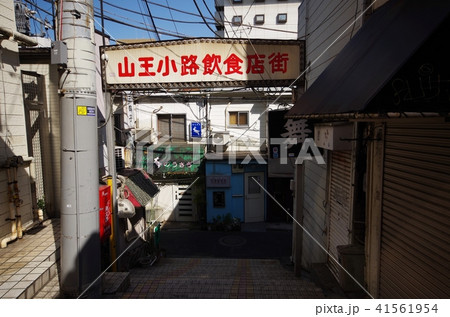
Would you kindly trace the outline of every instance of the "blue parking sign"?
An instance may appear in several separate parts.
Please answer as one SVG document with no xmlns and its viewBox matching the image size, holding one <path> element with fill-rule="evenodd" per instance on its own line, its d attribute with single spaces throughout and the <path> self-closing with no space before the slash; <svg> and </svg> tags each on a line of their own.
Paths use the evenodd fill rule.
<svg viewBox="0 0 450 317">
<path fill-rule="evenodd" d="M 199 138 L 203 137 L 201 135 L 201 122 L 192 122 L 191 125 L 191 137 Z"/>
</svg>

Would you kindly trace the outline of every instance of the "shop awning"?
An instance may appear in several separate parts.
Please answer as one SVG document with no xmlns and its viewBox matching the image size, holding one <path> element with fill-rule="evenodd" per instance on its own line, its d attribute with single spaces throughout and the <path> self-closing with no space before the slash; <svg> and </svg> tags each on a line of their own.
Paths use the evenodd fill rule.
<svg viewBox="0 0 450 317">
<path fill-rule="evenodd" d="M 324 117 L 328 115 L 338 116 L 364 112 L 371 101 L 396 73 L 425 42 L 450 13 L 450 2 L 446 0 L 425 1 L 421 0 L 391 0 L 375 12 L 328 66 L 325 70 L 297 101 L 292 109 L 287 113 L 286 117 L 291 118 Z"/>
<path fill-rule="evenodd" d="M 125 197 L 131 201 L 135 207 L 143 207 L 159 192 L 159 188 L 155 184 L 148 174 L 144 170 L 140 169 L 122 169 L 119 174 L 124 177 L 123 178 L 124 193 Z"/>
</svg>

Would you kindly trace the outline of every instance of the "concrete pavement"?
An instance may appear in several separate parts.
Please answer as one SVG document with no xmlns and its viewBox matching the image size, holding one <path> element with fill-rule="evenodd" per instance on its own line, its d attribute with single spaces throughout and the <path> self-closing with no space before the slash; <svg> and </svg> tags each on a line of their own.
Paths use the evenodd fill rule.
<svg viewBox="0 0 450 317">
<path fill-rule="evenodd" d="M 35 228 L 28 231 L 24 234 L 23 238 L 11 243 L 5 248 L 0 250 L 0 298 L 5 299 L 24 298 L 33 298 L 41 289 L 45 285 L 53 278 L 57 275 L 57 265 L 59 258 L 60 230 L 59 219 L 50 219 L 45 221 L 40 225 Z"/>
<path fill-rule="evenodd" d="M 193 298 L 212 299 L 279 298 L 283 299 L 294 298 L 325 298 L 324 293 L 316 284 L 306 278 L 296 278 L 289 263 L 289 257 L 291 253 L 292 225 L 286 224 L 271 224 L 265 223 L 245 224 L 240 232 L 202 231 L 184 224 L 171 223 L 163 226 L 160 245 L 166 256 L 161 258 L 153 266 L 130 269 L 130 285 L 127 291 L 116 294 L 108 298 L 157 298 L 172 299 L 176 298 L 189 299 Z"/>
<path fill-rule="evenodd" d="M 107 298 L 134 298 L 189 299 L 247 299 L 254 298 L 259 299 L 270 298 L 289 299 L 324 298 L 323 291 L 312 282 L 304 279 L 294 277 L 292 272 L 281 265 L 279 261 L 274 259 L 231 259 L 209 258 L 161 258 L 153 267 L 135 268 L 130 271 L 130 286 L 126 292 L 116 294 Z"/>
<path fill-rule="evenodd" d="M 295 277 L 289 259 L 291 248 L 291 232 L 287 226 L 255 224 L 242 229 L 240 232 L 225 232 L 203 231 L 187 227 L 167 226 L 161 233 L 161 248 L 165 249 L 166 257 L 162 257 L 151 266 L 132 268 L 129 273 L 129 286 L 124 290 L 111 294 L 104 294 L 102 298 L 112 298 L 116 299 L 135 298 L 189 299 L 193 298 L 206 299 L 242 299 L 251 298 L 262 299 L 269 298 L 278 299 L 329 298 L 330 294 L 324 291 L 305 275 L 301 278 Z M 60 298 L 58 276 L 54 276 L 33 298 Z"/>
</svg>

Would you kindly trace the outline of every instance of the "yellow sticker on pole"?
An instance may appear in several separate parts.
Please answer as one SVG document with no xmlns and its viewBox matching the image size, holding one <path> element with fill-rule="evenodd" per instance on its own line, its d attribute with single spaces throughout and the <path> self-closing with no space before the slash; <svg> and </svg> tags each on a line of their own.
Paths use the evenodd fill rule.
<svg viewBox="0 0 450 317">
<path fill-rule="evenodd" d="M 92 117 L 96 115 L 96 108 L 92 106 L 77 106 L 77 115 L 80 116 L 88 116 Z"/>
<path fill-rule="evenodd" d="M 77 106 L 77 115 L 82 116 L 86 116 L 87 114 L 87 106 Z"/>
</svg>

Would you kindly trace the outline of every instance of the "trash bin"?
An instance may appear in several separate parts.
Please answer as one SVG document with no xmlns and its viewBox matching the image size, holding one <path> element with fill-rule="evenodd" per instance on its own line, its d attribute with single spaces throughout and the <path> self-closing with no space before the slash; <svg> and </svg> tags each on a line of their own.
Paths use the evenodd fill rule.
<svg viewBox="0 0 450 317">
<path fill-rule="evenodd" d="M 364 251 L 364 246 L 353 244 L 348 245 L 343 245 L 337 246 L 338 255 L 338 259 L 341 265 L 364 287 L 364 264 L 365 260 Z M 347 273 L 339 266 L 339 282 L 342 288 L 346 292 L 356 292 L 363 291 Z"/>
</svg>

